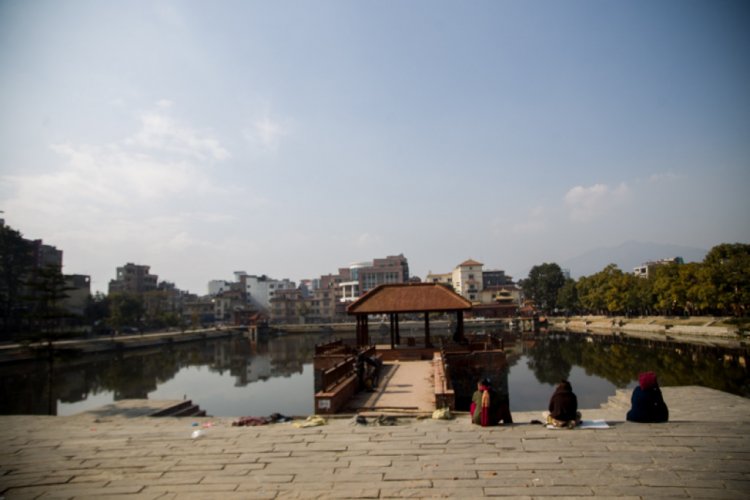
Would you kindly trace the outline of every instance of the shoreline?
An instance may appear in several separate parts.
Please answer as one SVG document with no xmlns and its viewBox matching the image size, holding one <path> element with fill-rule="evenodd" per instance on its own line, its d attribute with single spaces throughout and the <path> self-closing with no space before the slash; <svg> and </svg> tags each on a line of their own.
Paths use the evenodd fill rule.
<svg viewBox="0 0 750 500">
<path fill-rule="evenodd" d="M 569 317 L 548 317 L 549 328 L 567 332 L 590 334 L 629 336 L 639 338 L 664 341 L 679 341 L 698 344 L 711 344 L 737 348 L 750 346 L 750 338 L 745 330 L 737 326 L 726 324 L 727 318 L 704 317 L 682 318 L 655 316 L 629 318 L 622 316 L 609 317 L 604 316 L 573 316 Z"/>
</svg>

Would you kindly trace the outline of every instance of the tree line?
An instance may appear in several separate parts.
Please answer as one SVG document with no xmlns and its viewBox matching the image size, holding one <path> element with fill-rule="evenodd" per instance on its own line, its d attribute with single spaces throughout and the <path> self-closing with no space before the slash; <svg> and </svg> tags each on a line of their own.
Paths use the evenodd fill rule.
<svg viewBox="0 0 750 500">
<path fill-rule="evenodd" d="M 642 315 L 706 315 L 747 317 L 750 304 L 750 245 L 741 243 L 723 243 L 712 248 L 702 262 L 680 264 L 676 263 L 660 264 L 650 267 L 648 277 L 642 277 L 620 270 L 617 265 L 611 264 L 593 275 L 581 277 L 577 280 L 566 277 L 557 263 L 546 263 L 535 266 L 531 269 L 527 278 L 518 282 L 526 298 L 533 300 L 537 308 L 547 314 L 584 314 L 637 316 Z"/>
</svg>

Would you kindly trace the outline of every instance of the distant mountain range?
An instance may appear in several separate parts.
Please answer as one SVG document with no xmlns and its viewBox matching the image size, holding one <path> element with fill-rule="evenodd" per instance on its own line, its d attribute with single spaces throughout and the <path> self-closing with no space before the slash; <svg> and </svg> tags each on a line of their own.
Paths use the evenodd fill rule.
<svg viewBox="0 0 750 500">
<path fill-rule="evenodd" d="M 562 269 L 569 269 L 572 278 L 577 279 L 582 276 L 592 275 L 600 271 L 609 264 L 614 263 L 623 271 L 630 272 L 636 267 L 645 262 L 680 256 L 687 262 L 701 262 L 709 250 L 676 245 L 632 241 L 628 241 L 618 246 L 612 247 L 602 247 L 594 249 L 581 255 L 558 263 Z"/>
</svg>

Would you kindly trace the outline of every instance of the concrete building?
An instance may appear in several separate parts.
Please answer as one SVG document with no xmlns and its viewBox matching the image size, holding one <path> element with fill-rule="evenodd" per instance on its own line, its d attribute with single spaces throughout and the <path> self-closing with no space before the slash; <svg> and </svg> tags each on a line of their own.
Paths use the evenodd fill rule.
<svg viewBox="0 0 750 500">
<path fill-rule="evenodd" d="M 638 277 L 644 278 L 648 278 L 651 270 L 657 266 L 673 264 L 684 264 L 684 261 L 682 257 L 677 256 L 675 257 L 662 259 L 655 261 L 651 261 L 644 263 L 637 267 L 633 269 L 633 274 Z"/>
<path fill-rule="evenodd" d="M 434 273 L 430 272 L 426 277 L 425 282 L 430 283 L 437 283 L 445 285 L 452 287 L 453 285 L 453 273 Z"/>
<path fill-rule="evenodd" d="M 470 259 L 458 265 L 452 272 L 452 281 L 454 289 L 458 294 L 473 302 L 479 302 L 479 296 L 483 289 L 483 263 Z"/>
<path fill-rule="evenodd" d="M 109 294 L 121 292 L 139 294 L 157 289 L 158 276 L 150 274 L 150 266 L 128 263 L 124 266 L 117 268 L 116 279 L 110 281 L 109 286 Z"/>
<path fill-rule="evenodd" d="M 211 280 L 208 284 L 208 295 L 213 297 L 223 292 L 231 289 L 231 283 L 227 281 L 223 280 Z"/>
<path fill-rule="evenodd" d="M 409 281 L 409 273 L 408 262 L 402 253 L 396 256 L 388 256 L 382 259 L 374 259 L 372 266 L 365 266 L 358 269 L 358 280 L 360 284 L 360 295 L 364 294 L 380 285 L 387 284 L 392 284 L 405 283 Z"/>
<path fill-rule="evenodd" d="M 69 312 L 79 316 L 83 316 L 91 294 L 90 287 L 90 277 L 86 275 L 75 275 L 65 275 L 66 298 L 62 302 L 62 306 Z"/>
</svg>

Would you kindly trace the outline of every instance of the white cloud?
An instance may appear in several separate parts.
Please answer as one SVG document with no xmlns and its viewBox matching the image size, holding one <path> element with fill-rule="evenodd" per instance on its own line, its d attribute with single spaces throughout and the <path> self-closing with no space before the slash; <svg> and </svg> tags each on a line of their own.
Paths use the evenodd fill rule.
<svg viewBox="0 0 750 500">
<path fill-rule="evenodd" d="M 282 138 L 288 134 L 288 131 L 280 122 L 273 120 L 267 116 L 255 121 L 251 127 L 242 131 L 245 137 L 250 143 L 258 146 L 262 149 L 268 151 L 276 151 L 279 147 Z"/>
<path fill-rule="evenodd" d="M 629 189 L 625 183 L 622 183 L 613 189 L 606 185 L 602 184 L 596 184 L 590 187 L 576 186 L 570 189 L 566 194 L 564 198 L 565 205 L 568 207 L 570 219 L 575 222 L 588 222 L 604 214 L 627 199 L 629 195 Z"/>
<path fill-rule="evenodd" d="M 162 104 L 158 104 L 159 112 L 150 111 L 140 114 L 141 128 L 134 136 L 126 140 L 125 144 L 131 147 L 140 147 L 165 153 L 172 153 L 182 156 L 186 156 L 201 160 L 223 160 L 229 158 L 230 154 L 218 141 L 207 133 L 198 131 L 180 124 L 163 111 L 167 108 Z M 158 103 L 165 103 L 164 99 Z"/>
<path fill-rule="evenodd" d="M 158 252 L 160 247 L 166 252 L 200 245 L 193 236 L 199 228 L 227 222 L 227 216 L 215 207 L 215 200 L 230 198 L 238 189 L 217 185 L 206 168 L 230 156 L 218 140 L 174 119 L 160 111 L 152 111 L 141 115 L 140 127 L 132 136 L 103 145 L 61 143 L 50 146 L 59 158 L 51 170 L 43 172 L 18 173 L 0 178 L 8 186 L 10 194 L 4 202 L 4 210 L 12 216 L 10 223 L 65 249 L 67 255 L 78 247 L 85 246 L 85 252 L 95 252 L 115 258 L 134 259 L 139 255 Z"/>
</svg>

